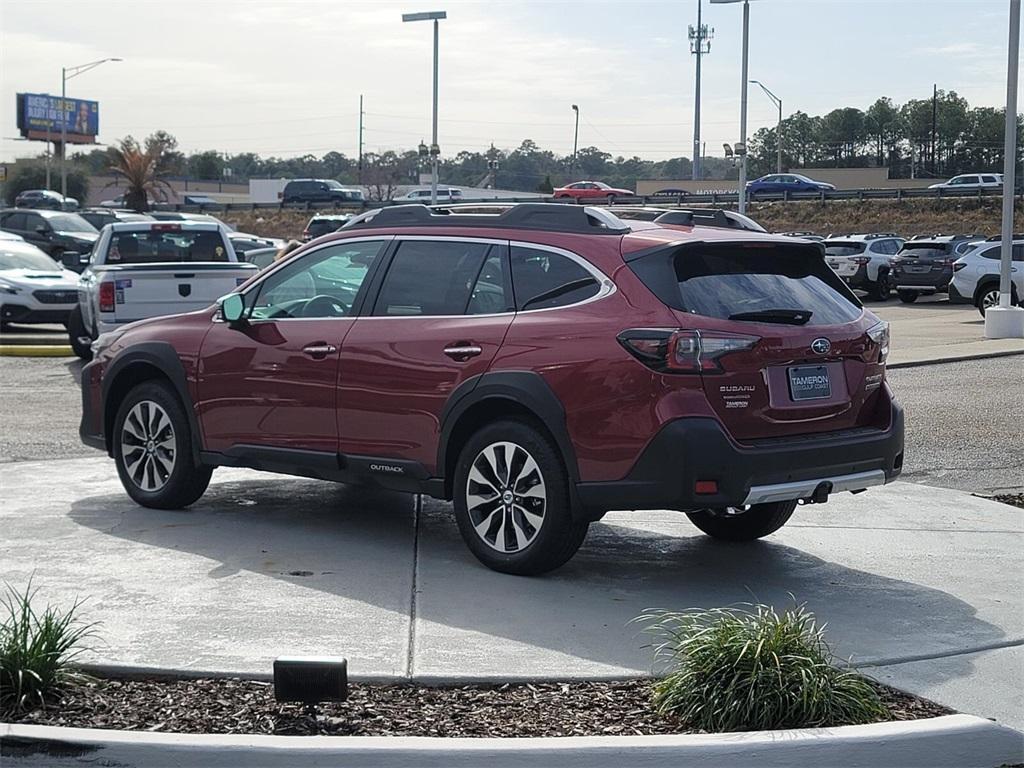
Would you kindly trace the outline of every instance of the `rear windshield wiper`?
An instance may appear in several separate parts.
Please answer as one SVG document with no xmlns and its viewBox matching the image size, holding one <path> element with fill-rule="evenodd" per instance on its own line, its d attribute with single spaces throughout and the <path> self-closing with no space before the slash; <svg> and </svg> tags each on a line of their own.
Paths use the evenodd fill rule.
<svg viewBox="0 0 1024 768">
<path fill-rule="evenodd" d="M 807 310 L 793 309 L 766 309 L 754 311 L 735 313 L 729 316 L 728 320 L 751 321 L 757 321 L 761 322 L 798 325 L 804 325 L 809 321 L 813 313 Z"/>
</svg>

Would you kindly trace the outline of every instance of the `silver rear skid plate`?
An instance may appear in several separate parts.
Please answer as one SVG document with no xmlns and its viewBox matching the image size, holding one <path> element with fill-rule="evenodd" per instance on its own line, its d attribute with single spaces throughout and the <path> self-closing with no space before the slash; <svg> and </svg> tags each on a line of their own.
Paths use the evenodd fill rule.
<svg viewBox="0 0 1024 768">
<path fill-rule="evenodd" d="M 885 484 L 886 480 L 885 473 L 881 470 L 870 471 L 839 476 L 816 478 L 800 481 L 752 487 L 742 505 L 750 505 L 802 499 L 806 500 L 823 501 L 829 494 L 847 491 L 859 491 L 871 487 Z"/>
</svg>

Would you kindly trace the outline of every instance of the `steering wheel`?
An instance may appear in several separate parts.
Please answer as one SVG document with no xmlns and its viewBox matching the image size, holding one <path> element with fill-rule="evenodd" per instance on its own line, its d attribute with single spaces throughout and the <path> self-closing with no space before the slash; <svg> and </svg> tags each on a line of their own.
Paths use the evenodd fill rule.
<svg viewBox="0 0 1024 768">
<path fill-rule="evenodd" d="M 303 317 L 341 317 L 349 315 L 350 307 L 335 297 L 325 294 L 321 294 L 313 297 L 306 302 L 301 311 L 300 315 Z"/>
</svg>

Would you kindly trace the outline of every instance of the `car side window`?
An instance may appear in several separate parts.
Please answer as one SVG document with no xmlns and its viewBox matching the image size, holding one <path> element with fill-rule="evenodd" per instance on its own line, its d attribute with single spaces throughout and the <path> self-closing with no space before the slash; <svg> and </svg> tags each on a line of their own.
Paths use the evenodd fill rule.
<svg viewBox="0 0 1024 768">
<path fill-rule="evenodd" d="M 987 249 L 981 253 L 981 256 L 988 259 L 992 259 L 996 260 L 1000 259 L 1000 246 L 995 246 Z"/>
<path fill-rule="evenodd" d="M 12 213 L 5 218 L 3 222 L 3 226 L 10 229 L 22 230 L 26 230 L 26 215 L 23 213 Z"/>
<path fill-rule="evenodd" d="M 482 266 L 473 288 L 466 311 L 466 315 L 496 314 L 514 311 L 515 307 L 512 299 L 511 282 L 508 270 L 507 246 L 492 246 L 489 253 Z"/>
<path fill-rule="evenodd" d="M 522 311 L 561 307 L 581 302 L 597 294 L 601 287 L 595 276 L 578 263 L 566 256 L 549 251 L 514 245 L 511 250 L 512 279 L 515 292 L 517 310 Z"/>
<path fill-rule="evenodd" d="M 297 258 L 294 262 L 270 275 L 259 287 L 258 293 L 252 292 L 247 296 L 254 296 L 249 315 L 252 320 L 343 317 L 349 316 L 370 270 L 386 244 L 382 239 L 347 243 L 341 242 L 313 251 Z"/>
<path fill-rule="evenodd" d="M 49 231 L 51 228 L 46 221 L 42 217 L 35 214 L 25 214 L 25 224 L 24 229 L 31 231 L 36 231 L 38 227 L 42 227 L 44 231 Z"/>
<path fill-rule="evenodd" d="M 992 176 L 984 176 L 980 178 L 982 178 L 982 182 L 985 183 L 996 183 L 997 181 L 996 177 Z"/>
<path fill-rule="evenodd" d="M 464 241 L 428 241 L 408 240 L 401 242 L 389 266 L 373 310 L 373 316 L 448 316 L 465 314 L 474 287 L 489 249 L 489 244 Z"/>
</svg>

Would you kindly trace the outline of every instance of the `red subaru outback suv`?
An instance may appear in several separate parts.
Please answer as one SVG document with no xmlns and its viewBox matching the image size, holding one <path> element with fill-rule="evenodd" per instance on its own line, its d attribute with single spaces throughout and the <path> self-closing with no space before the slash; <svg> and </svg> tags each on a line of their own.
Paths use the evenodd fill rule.
<svg viewBox="0 0 1024 768">
<path fill-rule="evenodd" d="M 202 497 L 215 466 L 236 466 L 351 483 L 366 483 L 451 500 L 464 541 L 479 560 L 497 571 L 535 575 L 563 565 L 581 545 L 589 525 L 609 510 L 675 509 L 713 538 L 753 540 L 781 528 L 800 502 L 825 502 L 833 492 L 863 490 L 895 479 L 903 462 L 903 416 L 885 380 L 888 326 L 866 310 L 823 260 L 820 244 L 732 229 L 723 215 L 721 226 L 625 222 L 603 209 L 552 204 L 522 204 L 488 215 L 403 205 L 370 212 L 272 266 L 207 310 L 133 323 L 98 339 L 94 359 L 83 371 L 82 439 L 112 456 L 127 494 L 141 505 L 159 508 L 185 507 Z"/>
</svg>

